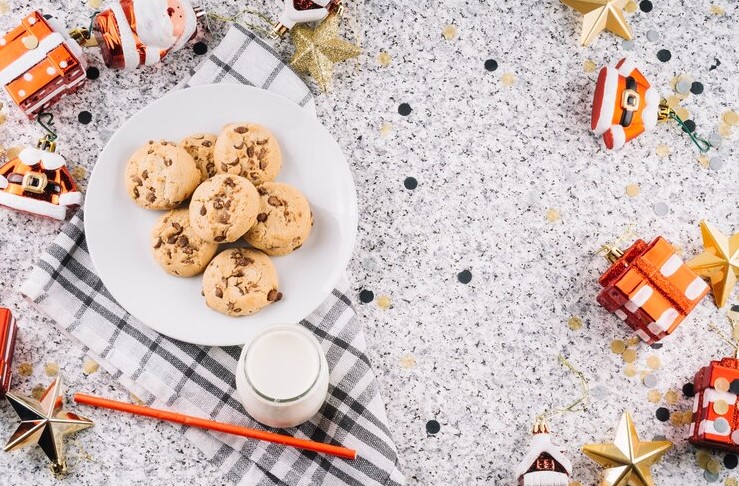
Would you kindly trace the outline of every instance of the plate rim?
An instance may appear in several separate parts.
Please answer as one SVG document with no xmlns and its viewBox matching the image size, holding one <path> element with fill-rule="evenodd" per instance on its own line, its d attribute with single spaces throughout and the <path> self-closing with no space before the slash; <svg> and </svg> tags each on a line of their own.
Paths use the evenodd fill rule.
<svg viewBox="0 0 739 486">
<path fill-rule="evenodd" d="M 270 97 L 295 108 L 297 112 L 303 113 L 303 117 L 318 130 L 323 131 L 330 141 L 335 144 L 341 157 L 341 166 L 346 172 L 346 178 L 350 186 L 350 197 L 345 203 L 350 215 L 350 244 L 346 245 L 345 254 L 337 257 L 343 263 L 326 281 L 326 285 L 331 288 L 316 306 L 298 320 L 303 320 L 323 304 L 341 279 L 354 254 L 359 228 L 358 198 L 355 180 L 349 163 L 341 147 L 333 136 L 312 111 L 307 110 L 284 96 L 262 88 L 234 83 L 211 83 L 174 90 L 140 108 L 115 130 L 102 149 L 97 155 L 95 163 L 89 177 L 84 202 L 82 209 L 87 213 L 86 207 L 87 197 L 93 187 L 98 187 L 95 183 L 96 175 L 103 171 L 99 167 L 102 157 L 116 140 L 120 132 L 126 127 L 137 122 L 144 112 L 171 98 L 199 91 L 207 92 L 214 89 L 222 88 L 250 93 L 249 96 L 263 96 Z M 160 326 L 147 322 L 122 304 L 106 283 L 106 278 L 98 271 L 99 253 L 97 261 L 93 248 L 88 239 L 90 223 L 86 216 L 83 220 L 88 252 L 96 275 L 113 298 L 116 304 L 142 324 L 156 332 L 169 338 L 197 345 L 208 346 L 229 346 L 242 345 L 249 341 L 246 337 L 237 340 L 200 339 L 196 341 L 166 332 Z M 268 325 L 286 324 L 283 322 L 276 322 Z"/>
</svg>

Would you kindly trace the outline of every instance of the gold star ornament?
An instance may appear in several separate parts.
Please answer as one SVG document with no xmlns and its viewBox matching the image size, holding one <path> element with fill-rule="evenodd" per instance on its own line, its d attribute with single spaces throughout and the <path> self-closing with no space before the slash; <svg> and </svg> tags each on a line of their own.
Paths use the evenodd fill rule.
<svg viewBox="0 0 739 486">
<path fill-rule="evenodd" d="M 710 280 L 717 307 L 722 307 L 726 304 L 739 275 L 739 232 L 730 237 L 724 234 L 706 221 L 702 220 L 700 224 L 703 242 L 705 249 L 703 253 L 687 262 L 687 266 L 693 270 L 699 275 Z"/>
<path fill-rule="evenodd" d="M 294 27 L 290 30 L 291 38 L 295 46 L 295 52 L 291 60 L 291 64 L 296 70 L 309 73 L 316 81 L 324 92 L 328 90 L 334 70 L 334 64 L 358 56 L 361 52 L 359 47 L 338 37 L 339 18 L 336 13 L 331 13 L 314 29 L 301 24 Z"/>
<path fill-rule="evenodd" d="M 582 46 L 588 46 L 597 38 L 601 31 L 606 30 L 614 33 L 627 40 L 631 40 L 633 36 L 631 29 L 624 16 L 623 9 L 630 0 L 560 0 L 565 4 L 575 9 L 579 12 L 583 14 L 583 23 L 581 37 L 580 41 Z"/>
<path fill-rule="evenodd" d="M 625 412 L 620 421 L 613 443 L 601 444 L 590 444 L 583 446 L 582 450 L 584 454 L 605 468 L 601 486 L 654 486 L 650 466 L 659 461 L 664 454 L 673 444 L 668 441 L 643 442 L 639 440 L 637 432 L 629 413 Z"/>
<path fill-rule="evenodd" d="M 39 445 L 51 461 L 50 468 L 55 475 L 61 475 L 67 472 L 63 443 L 64 436 L 93 426 L 93 421 L 63 409 L 63 402 L 62 381 L 61 377 L 57 377 L 53 383 L 44 391 L 40 401 L 28 397 L 7 393 L 6 398 L 20 418 L 21 422 L 4 447 L 4 451 L 11 451 L 32 445 Z"/>
</svg>

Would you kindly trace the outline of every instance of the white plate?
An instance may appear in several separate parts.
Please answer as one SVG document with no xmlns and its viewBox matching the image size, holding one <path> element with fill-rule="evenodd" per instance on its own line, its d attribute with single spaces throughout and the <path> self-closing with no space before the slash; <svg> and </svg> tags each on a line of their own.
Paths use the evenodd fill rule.
<svg viewBox="0 0 739 486">
<path fill-rule="evenodd" d="M 130 118 L 112 137 L 100 155 L 90 178 L 85 205 L 85 228 L 88 248 L 98 274 L 107 288 L 120 305 L 144 324 L 169 337 L 201 345 L 241 345 L 269 325 L 296 323 L 318 307 L 333 289 L 351 257 L 357 232 L 357 207 L 356 192 L 351 172 L 337 143 L 313 115 L 285 98 L 263 90 L 239 85 L 215 84 L 195 87 L 175 92 L 150 104 Z M 306 243 L 298 250 L 288 255 L 274 258 L 284 298 L 253 315 L 235 318 L 223 315 L 207 307 L 201 294 L 202 277 L 180 278 L 167 274 L 154 260 L 150 247 L 150 233 L 156 220 L 164 213 L 141 208 L 130 199 L 124 188 L 124 167 L 130 155 L 149 140 L 165 139 L 175 141 L 197 132 L 218 133 L 225 124 L 242 121 L 258 123 L 272 131 L 283 149 L 283 167 L 276 180 L 294 185 L 306 195 L 314 214 L 314 227 Z"/>
</svg>

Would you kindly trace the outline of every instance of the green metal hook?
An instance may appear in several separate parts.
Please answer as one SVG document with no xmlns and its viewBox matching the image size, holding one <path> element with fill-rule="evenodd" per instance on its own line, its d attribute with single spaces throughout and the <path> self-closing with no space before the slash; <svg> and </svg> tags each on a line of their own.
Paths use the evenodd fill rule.
<svg viewBox="0 0 739 486">
<path fill-rule="evenodd" d="M 670 118 L 674 119 L 683 130 L 683 131 L 687 133 L 691 140 L 699 149 L 701 153 L 706 153 L 711 149 L 713 145 L 709 141 L 702 138 L 696 135 L 691 131 L 688 128 L 680 117 L 676 114 L 674 110 L 670 110 L 669 114 Z"/>
<path fill-rule="evenodd" d="M 53 120 L 54 118 L 52 114 L 47 112 L 43 112 L 38 114 L 36 120 L 39 125 L 47 132 L 46 138 L 50 141 L 54 141 L 57 139 L 57 135 L 53 128 Z"/>
</svg>

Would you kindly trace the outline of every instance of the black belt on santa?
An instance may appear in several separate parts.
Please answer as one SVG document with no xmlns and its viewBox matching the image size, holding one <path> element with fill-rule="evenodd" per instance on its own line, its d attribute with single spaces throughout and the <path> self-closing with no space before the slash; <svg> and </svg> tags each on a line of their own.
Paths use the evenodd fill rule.
<svg viewBox="0 0 739 486">
<path fill-rule="evenodd" d="M 633 116 L 633 111 L 624 110 L 620 121 L 620 125 L 624 127 L 630 126 Z M 626 89 L 634 91 L 636 90 L 636 82 L 634 78 L 630 76 L 628 76 L 625 81 L 626 81 Z"/>
<path fill-rule="evenodd" d="M 60 194 L 62 192 L 59 184 L 49 181 L 48 180 L 43 192 L 52 192 L 56 194 Z M 7 178 L 9 183 L 18 184 L 23 184 L 24 175 L 16 173 L 11 173 Z"/>
</svg>

